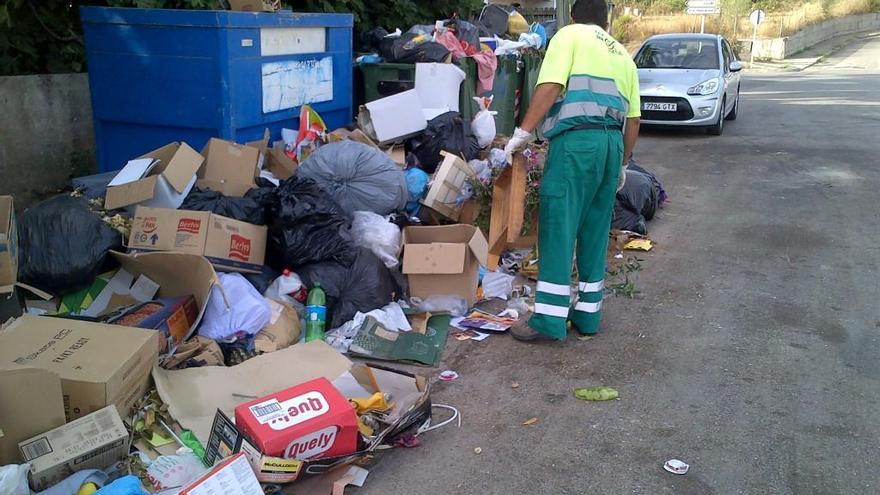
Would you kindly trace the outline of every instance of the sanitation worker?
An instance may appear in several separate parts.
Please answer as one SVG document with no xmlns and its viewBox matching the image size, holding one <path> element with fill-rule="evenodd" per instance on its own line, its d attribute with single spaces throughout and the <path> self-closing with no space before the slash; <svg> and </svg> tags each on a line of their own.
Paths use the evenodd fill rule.
<svg viewBox="0 0 880 495">
<path fill-rule="evenodd" d="M 533 133 L 543 119 L 543 136 L 549 140 L 549 151 L 539 192 L 539 276 L 534 313 L 527 325 L 512 328 L 514 338 L 524 341 L 564 340 L 567 333 L 567 319 L 581 334 L 593 334 L 599 330 L 610 225 L 616 192 L 625 180 L 624 165 L 631 155 L 639 132 L 640 101 L 637 69 L 626 49 L 606 32 L 608 13 L 606 0 L 577 0 L 570 11 L 573 23 L 560 29 L 551 40 L 541 67 L 534 96 L 526 115 L 505 148 L 509 158 L 535 139 Z M 572 303 L 572 258 L 576 258 L 579 278 L 576 301 Z"/>
</svg>

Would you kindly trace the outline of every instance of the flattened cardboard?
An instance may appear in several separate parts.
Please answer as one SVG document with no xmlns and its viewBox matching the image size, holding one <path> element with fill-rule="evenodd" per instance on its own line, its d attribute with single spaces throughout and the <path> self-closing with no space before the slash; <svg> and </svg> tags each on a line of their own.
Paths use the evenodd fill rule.
<svg viewBox="0 0 880 495">
<path fill-rule="evenodd" d="M 0 465 L 23 463 L 18 448 L 18 442 L 65 424 L 64 407 L 61 380 L 57 374 L 43 369 L 22 366 L 9 369 L 0 369 Z"/>
<path fill-rule="evenodd" d="M 194 334 L 203 316 L 212 287 L 218 282 L 217 274 L 209 261 L 204 256 L 174 252 L 157 252 L 130 254 L 111 252 L 111 254 L 129 274 L 135 277 L 146 275 L 160 286 L 157 296 L 161 298 L 191 295 L 195 297 L 199 310 L 196 320 L 183 340 L 185 341 Z M 183 272 L 187 276 L 180 276 Z M 171 352 L 175 349 L 172 345 Z"/>
<path fill-rule="evenodd" d="M 108 186 L 104 205 L 108 209 L 115 209 L 134 204 L 142 204 L 153 207 L 178 208 L 195 183 L 196 174 L 205 159 L 201 155 L 185 143 L 174 142 L 152 151 L 128 163 L 111 182 L 112 185 L 126 177 L 124 183 Z M 157 164 L 147 171 L 137 162 L 148 159 L 159 160 Z"/>
<path fill-rule="evenodd" d="M 145 392 L 149 382 L 150 370 L 158 356 L 158 336 L 154 331 L 59 318 L 24 315 L 0 333 L 0 367 L 14 368 L 24 366 L 42 369 L 58 374 L 61 380 L 64 399 L 65 414 L 69 420 L 76 419 L 113 403 L 126 415 L 135 400 Z"/>
<path fill-rule="evenodd" d="M 254 180 L 259 174 L 259 166 L 261 154 L 260 149 L 215 138 L 211 138 L 202 151 L 205 161 L 204 166 L 199 170 L 197 183 L 199 187 L 218 191 L 228 196 L 241 197 L 250 189 L 256 187 Z"/>
<path fill-rule="evenodd" d="M 402 268 L 404 274 L 408 275 L 411 295 L 422 298 L 426 298 L 432 295 L 456 295 L 466 300 L 471 307 L 476 301 L 476 292 L 478 284 L 479 265 L 485 264 L 488 253 L 488 244 L 481 231 L 473 225 L 458 225 L 408 227 L 404 229 L 403 236 L 404 243 Z"/>
<path fill-rule="evenodd" d="M 61 481 L 74 472 L 86 469 L 103 469 L 127 455 L 129 448 L 129 435 L 114 405 L 110 405 L 78 419 L 20 442 L 18 446 L 23 459 L 31 464 L 30 476 L 32 488 L 39 491 Z"/>
<path fill-rule="evenodd" d="M 351 367 L 351 362 L 323 341 L 312 341 L 255 357 L 233 367 L 220 367 L 214 366 L 176 370 L 165 370 L 155 366 L 152 373 L 160 397 L 169 407 L 169 413 L 185 428 L 191 429 L 202 442 L 207 441 L 217 408 L 229 416 L 233 414 L 236 405 L 285 389 L 293 384 L 302 383 L 322 376 L 332 381 Z"/>
<path fill-rule="evenodd" d="M 372 317 L 367 317 L 355 337 L 349 350 L 349 354 L 377 360 L 400 361 L 413 362 L 429 366 L 436 366 L 439 362 L 446 344 L 450 319 L 450 315 L 437 315 L 431 316 L 429 312 L 424 318 L 422 332 L 417 331 L 417 326 L 413 323 L 413 331 L 407 332 L 391 332 L 386 330 Z"/>
<path fill-rule="evenodd" d="M 0 294 L 7 294 L 13 292 L 17 280 L 18 258 L 18 241 L 13 200 L 13 196 L 0 196 Z"/>
<path fill-rule="evenodd" d="M 179 495 L 215 495 L 219 494 L 228 495 L 263 495 L 263 491 L 246 457 L 242 454 L 236 454 L 226 459 L 183 489 Z"/>
<path fill-rule="evenodd" d="M 413 89 L 366 103 L 366 108 L 369 112 L 369 116 L 373 129 L 380 144 L 409 136 L 424 130 L 427 126 L 427 121 L 422 110 L 420 99 L 417 90 Z"/>
<path fill-rule="evenodd" d="M 213 265 L 223 271 L 259 273 L 264 262 L 266 246 L 267 228 L 228 218 L 209 212 L 138 207 L 135 212 L 128 247 L 134 250 L 163 251 L 173 251 L 206 256 Z"/>
</svg>

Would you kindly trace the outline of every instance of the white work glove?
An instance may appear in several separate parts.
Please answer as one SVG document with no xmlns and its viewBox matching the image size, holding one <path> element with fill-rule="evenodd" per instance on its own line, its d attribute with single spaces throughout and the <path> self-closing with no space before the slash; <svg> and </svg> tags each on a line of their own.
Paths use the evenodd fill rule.
<svg viewBox="0 0 880 495">
<path fill-rule="evenodd" d="M 536 139 L 533 134 L 525 131 L 521 128 L 517 127 L 504 149 L 504 150 L 508 164 L 512 164 L 513 154 L 517 152 L 525 149 L 527 145 Z"/>
</svg>

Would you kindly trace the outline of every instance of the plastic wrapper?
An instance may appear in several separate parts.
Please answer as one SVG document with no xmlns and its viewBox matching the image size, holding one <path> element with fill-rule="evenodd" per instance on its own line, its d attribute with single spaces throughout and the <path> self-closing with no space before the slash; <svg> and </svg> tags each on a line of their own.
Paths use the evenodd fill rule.
<svg viewBox="0 0 880 495">
<path fill-rule="evenodd" d="M 368 312 L 386 305 L 392 301 L 395 295 L 400 293 L 400 288 L 388 268 L 368 248 L 359 248 L 356 253 L 356 259 L 349 267 L 336 262 L 317 263 L 297 268 L 297 272 L 309 288 L 319 281 L 327 297 L 327 328 L 337 328 L 352 319 L 357 312 Z"/>
<path fill-rule="evenodd" d="M 352 224 L 352 234 L 353 240 L 358 246 L 368 248 L 389 268 L 393 268 L 399 265 L 399 255 L 401 247 L 401 232 L 398 227 L 381 216 L 371 212 L 360 211 L 355 213 Z"/>
<path fill-rule="evenodd" d="M 488 110 L 493 100 L 494 96 L 488 97 L 472 97 L 477 103 L 480 110 L 477 113 L 471 123 L 471 129 L 476 137 L 480 148 L 485 148 L 492 144 L 496 135 L 496 130 L 495 115 L 497 115 L 497 111 L 492 111 Z"/>
<path fill-rule="evenodd" d="M 209 297 L 202 322 L 198 331 L 199 335 L 218 341 L 234 338 L 239 331 L 249 335 L 256 334 L 270 323 L 271 315 L 271 309 L 268 303 L 258 291 L 241 275 L 237 273 L 218 273 L 222 288 L 214 286 Z"/>
<path fill-rule="evenodd" d="M 207 189 L 194 188 L 184 201 L 180 208 L 184 210 L 209 211 L 219 215 L 257 225 L 266 225 L 266 220 L 262 206 L 254 199 L 250 197 L 227 197 L 220 192 Z"/>
<path fill-rule="evenodd" d="M 313 153 L 298 169 L 297 174 L 301 178 L 313 180 L 322 188 L 350 215 L 357 211 L 370 211 L 381 215 L 385 215 L 404 209 L 408 198 L 407 182 L 404 174 L 393 160 L 379 149 L 351 140 L 345 140 L 326 144 Z"/>
<path fill-rule="evenodd" d="M 413 298 L 410 303 L 421 312 L 429 312 L 434 313 L 445 312 L 458 317 L 463 316 L 467 313 L 469 308 L 466 300 L 460 297 L 451 295 L 432 295 L 425 299 Z"/>
<path fill-rule="evenodd" d="M 28 486 L 28 475 L 30 464 L 8 464 L 10 465 L 0 466 L 0 493 L 7 495 L 30 495 L 30 490 Z"/>
<path fill-rule="evenodd" d="M 356 256 L 355 248 L 351 242 L 350 231 L 350 219 L 340 205 L 313 180 L 305 179 L 295 175 L 281 183 L 271 196 L 267 197 L 269 215 L 272 220 L 269 224 L 267 246 L 267 264 L 279 270 L 289 267 L 296 269 L 299 265 L 328 261 L 338 262 L 346 266 L 350 265 Z"/>
<path fill-rule="evenodd" d="M 84 199 L 61 195 L 42 202 L 24 212 L 18 222 L 20 250 L 18 279 L 22 282 L 52 293 L 78 290 L 90 285 L 96 276 L 104 270 L 106 254 L 109 250 L 122 248 L 123 240 L 120 233 L 103 222 L 99 216 L 91 212 Z"/>
</svg>

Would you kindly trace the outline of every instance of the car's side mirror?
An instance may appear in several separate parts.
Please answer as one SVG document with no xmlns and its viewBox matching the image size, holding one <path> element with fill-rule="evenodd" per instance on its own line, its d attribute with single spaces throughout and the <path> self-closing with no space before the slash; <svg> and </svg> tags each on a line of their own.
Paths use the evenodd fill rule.
<svg viewBox="0 0 880 495">
<path fill-rule="evenodd" d="M 732 61 L 729 66 L 729 70 L 732 72 L 738 72 L 742 70 L 744 66 L 743 65 L 740 61 Z"/>
</svg>

